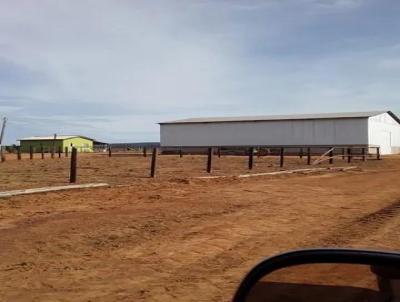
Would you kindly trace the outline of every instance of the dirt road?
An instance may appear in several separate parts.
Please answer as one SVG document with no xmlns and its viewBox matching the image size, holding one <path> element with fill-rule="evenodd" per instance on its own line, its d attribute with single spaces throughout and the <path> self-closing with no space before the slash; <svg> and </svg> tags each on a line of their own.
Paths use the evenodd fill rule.
<svg viewBox="0 0 400 302">
<path fill-rule="evenodd" d="M 366 167 L 361 171 L 311 175 L 301 175 L 270 178 L 193 180 L 184 178 L 168 179 L 137 179 L 127 186 L 68 192 L 43 194 L 11 198 L 0 202 L 0 301 L 229 301 L 240 279 L 252 266 L 264 257 L 290 249 L 306 247 L 336 246 L 376 248 L 400 250 L 400 157 L 393 157 Z"/>
</svg>

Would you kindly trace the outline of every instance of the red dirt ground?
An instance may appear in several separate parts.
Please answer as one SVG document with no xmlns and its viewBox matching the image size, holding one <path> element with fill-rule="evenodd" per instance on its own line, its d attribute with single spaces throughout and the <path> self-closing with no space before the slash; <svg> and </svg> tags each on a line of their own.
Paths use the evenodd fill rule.
<svg viewBox="0 0 400 302">
<path fill-rule="evenodd" d="M 112 187 L 14 197 L 0 200 L 0 301 L 229 301 L 243 275 L 262 258 L 293 248 L 332 246 L 376 248 L 400 250 L 400 156 L 387 157 L 382 161 L 354 162 L 362 168 L 358 171 L 241 179 L 234 178 L 201 180 L 187 177 L 204 175 L 205 157 L 185 157 L 182 161 L 178 156 L 160 157 L 159 179 L 148 179 L 148 167 L 150 158 L 116 157 L 108 161 L 101 156 L 80 156 L 80 182 L 108 181 Z M 65 183 L 68 176 L 68 162 L 64 159 L 10 161 L 0 164 L 1 189 L 29 187 Z M 216 160 L 217 174 L 247 173 L 246 158 L 230 157 Z M 276 158 L 259 158 L 254 172 L 278 170 Z M 298 167 L 302 165 L 287 163 L 291 167 Z M 337 165 L 348 165 L 339 161 Z"/>
</svg>

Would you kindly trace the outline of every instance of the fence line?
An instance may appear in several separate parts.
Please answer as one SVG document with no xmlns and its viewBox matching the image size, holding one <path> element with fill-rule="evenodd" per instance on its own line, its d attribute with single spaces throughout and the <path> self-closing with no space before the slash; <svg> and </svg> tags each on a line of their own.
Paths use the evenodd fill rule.
<svg viewBox="0 0 400 302">
<path fill-rule="evenodd" d="M 376 149 L 376 159 L 379 160 L 381 159 L 380 147 L 354 146 L 325 147 L 326 151 L 318 159 L 312 163 L 311 161 L 313 154 L 313 148 L 320 151 L 324 148 L 322 147 L 305 146 L 301 147 L 289 147 L 287 146 L 268 148 L 264 146 L 255 146 L 251 147 L 239 147 L 235 149 L 231 148 L 229 151 L 233 149 L 237 153 L 242 152 L 239 154 L 247 155 L 248 159 L 248 169 L 253 170 L 255 163 L 254 155 L 257 154 L 258 157 L 271 155 L 279 155 L 279 167 L 282 168 L 285 166 L 285 157 L 290 156 L 298 156 L 302 160 L 304 156 L 304 148 L 306 151 L 306 165 L 319 164 L 325 161 L 329 161 L 329 164 L 333 164 L 335 159 L 341 158 L 350 164 L 356 157 L 365 162 L 367 158 L 374 155 L 369 153 L 370 149 Z M 207 155 L 206 168 L 206 172 L 211 174 L 213 170 L 213 160 L 214 154 L 220 158 L 223 154 L 231 154 L 225 151 L 222 147 L 211 147 L 203 147 L 203 153 L 205 150 Z M 77 161 L 78 151 L 77 147 L 72 147 L 70 166 L 70 183 L 74 183 L 77 181 L 78 169 Z M 157 176 L 157 157 L 158 153 L 163 154 L 164 148 L 159 148 L 155 147 L 152 151 L 150 170 L 150 177 L 153 178 Z M 183 152 L 191 154 L 189 147 L 182 147 L 177 150 L 180 158 L 183 158 Z M 29 155 L 30 161 L 34 159 L 35 148 L 31 145 L 29 148 Z M 22 157 L 21 148 L 17 147 L 17 159 L 21 161 Z M 62 158 L 63 151 L 61 145 L 58 149 L 58 157 Z M 67 146 L 64 151 L 65 158 L 69 157 L 69 148 Z M 112 157 L 113 155 L 111 146 L 108 147 L 108 157 Z M 3 163 L 6 159 L 3 150 L 1 150 L 1 160 Z M 147 157 L 147 148 L 143 146 L 143 157 Z M 44 149 L 42 145 L 40 151 L 42 160 L 44 158 Z M 51 151 L 51 155 L 54 159 L 54 147 Z M 276 150 L 280 152 L 272 152 L 271 149 Z M 294 148 L 296 152 L 292 152 Z M 197 149 L 200 147 L 194 147 Z"/>
</svg>

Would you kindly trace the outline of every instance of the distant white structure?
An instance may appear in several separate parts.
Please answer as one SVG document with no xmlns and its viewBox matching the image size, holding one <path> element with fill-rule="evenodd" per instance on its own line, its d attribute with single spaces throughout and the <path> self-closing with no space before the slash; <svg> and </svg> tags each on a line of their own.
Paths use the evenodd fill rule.
<svg viewBox="0 0 400 302">
<path fill-rule="evenodd" d="M 369 112 L 337 113 L 291 115 L 233 117 L 209 118 L 193 118 L 160 123 L 161 146 L 168 147 L 244 146 L 293 147 L 303 147 L 307 146 L 314 147 L 344 146 L 363 147 L 380 147 L 381 154 L 389 154 L 400 153 L 400 120 L 392 111 L 373 111 Z"/>
</svg>

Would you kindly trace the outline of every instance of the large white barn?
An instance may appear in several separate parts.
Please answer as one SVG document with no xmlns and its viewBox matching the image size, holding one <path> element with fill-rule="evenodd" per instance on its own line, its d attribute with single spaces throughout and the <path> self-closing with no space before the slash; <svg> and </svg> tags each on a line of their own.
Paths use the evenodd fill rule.
<svg viewBox="0 0 400 302">
<path fill-rule="evenodd" d="M 254 146 L 285 147 L 314 147 L 346 146 L 363 147 L 380 147 L 381 154 L 389 154 L 400 153 L 400 120 L 392 111 L 373 111 L 369 112 L 335 113 L 290 115 L 256 116 L 211 118 L 192 118 L 160 123 L 161 146 L 166 147 Z"/>
</svg>

